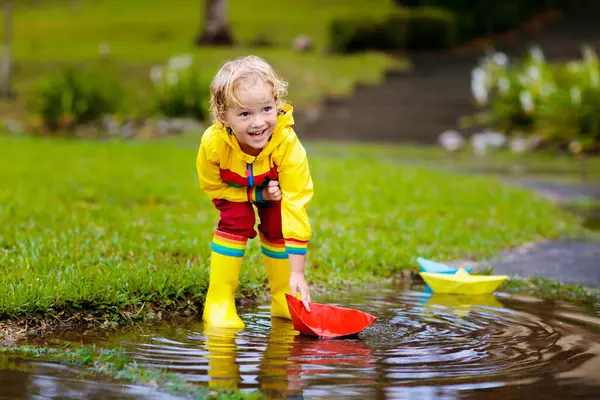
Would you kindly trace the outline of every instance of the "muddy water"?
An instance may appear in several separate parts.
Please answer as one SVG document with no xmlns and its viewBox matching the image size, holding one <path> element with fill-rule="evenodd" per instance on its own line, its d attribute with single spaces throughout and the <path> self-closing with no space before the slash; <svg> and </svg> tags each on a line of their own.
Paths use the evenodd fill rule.
<svg viewBox="0 0 600 400">
<path fill-rule="evenodd" d="M 272 397 L 328 399 L 337 398 L 376 399 L 391 398 L 438 399 L 541 398 L 545 399 L 600 398 L 600 307 L 585 309 L 571 305 L 542 302 L 535 299 L 500 294 L 480 297 L 465 297 L 388 289 L 369 294 L 351 294 L 317 301 L 361 309 L 379 317 L 378 321 L 356 338 L 340 340 L 321 340 L 300 335 L 292 329 L 291 322 L 278 319 L 270 319 L 266 308 L 246 311 L 242 317 L 248 325 L 244 331 L 206 329 L 200 321 L 173 326 L 168 324 L 138 327 L 110 336 L 91 334 L 73 339 L 109 347 L 121 344 L 138 363 L 149 366 L 165 367 L 198 384 L 220 385 L 249 391 L 260 389 Z M 11 382 L 2 379 L 4 372 L 0 372 L 1 386 L 10 387 Z M 11 378 L 14 386 L 19 378 Z M 138 398 L 132 393 L 128 398 Z"/>
<path fill-rule="evenodd" d="M 66 367 L 57 363 L 45 362 L 34 362 L 17 358 L 12 358 L 0 355 L 0 400 L 31 399 L 86 399 L 93 400 L 116 399 L 126 400 L 149 399 L 174 400 L 176 398 L 160 391 L 146 387 L 112 382 L 98 379 L 90 380 L 81 377 L 80 371 L 76 368 Z"/>
</svg>

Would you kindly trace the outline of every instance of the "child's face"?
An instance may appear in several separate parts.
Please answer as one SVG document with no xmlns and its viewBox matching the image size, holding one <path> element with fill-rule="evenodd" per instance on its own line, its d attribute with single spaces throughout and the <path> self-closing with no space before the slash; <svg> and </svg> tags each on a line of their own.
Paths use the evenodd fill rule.
<svg viewBox="0 0 600 400">
<path fill-rule="evenodd" d="M 265 146 L 273 133 L 277 120 L 277 112 L 275 100 L 273 97 L 272 90 L 262 82 L 257 82 L 252 85 L 240 87 L 238 92 L 239 102 L 244 105 L 242 108 L 230 107 L 227 111 L 224 123 L 226 126 L 230 127 L 237 138 L 241 148 L 245 152 L 252 155 L 258 155 Z"/>
</svg>

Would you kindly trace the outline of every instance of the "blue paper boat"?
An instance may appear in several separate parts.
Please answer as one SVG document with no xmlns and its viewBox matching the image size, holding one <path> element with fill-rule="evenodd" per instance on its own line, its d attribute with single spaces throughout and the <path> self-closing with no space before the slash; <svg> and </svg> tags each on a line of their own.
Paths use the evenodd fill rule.
<svg viewBox="0 0 600 400">
<path fill-rule="evenodd" d="M 448 274 L 455 274 L 459 269 L 441 263 L 435 262 L 418 256 L 417 261 L 420 267 L 423 272 L 437 273 Z M 464 268 L 469 273 L 471 273 L 472 268 Z"/>
</svg>

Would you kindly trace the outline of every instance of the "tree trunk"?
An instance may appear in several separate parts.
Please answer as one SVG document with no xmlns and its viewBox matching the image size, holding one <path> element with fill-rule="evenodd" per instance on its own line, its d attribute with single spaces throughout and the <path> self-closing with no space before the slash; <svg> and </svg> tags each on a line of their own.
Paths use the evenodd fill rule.
<svg viewBox="0 0 600 400">
<path fill-rule="evenodd" d="M 204 25 L 203 30 L 198 35 L 195 41 L 198 46 L 207 45 L 215 45 L 228 46 L 233 44 L 233 39 L 227 19 L 227 0 L 205 0 Z"/>
<path fill-rule="evenodd" d="M 11 89 L 12 55 L 11 49 L 12 41 L 12 31 L 13 9 L 13 0 L 4 0 L 4 37 L 1 72 L 0 97 L 5 98 L 9 98 L 13 97 L 13 93 Z"/>
</svg>

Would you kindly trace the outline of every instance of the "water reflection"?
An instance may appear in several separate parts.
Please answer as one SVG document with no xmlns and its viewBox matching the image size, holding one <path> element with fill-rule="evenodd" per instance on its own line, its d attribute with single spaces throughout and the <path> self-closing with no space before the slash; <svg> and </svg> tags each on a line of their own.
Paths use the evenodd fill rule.
<svg viewBox="0 0 600 400">
<path fill-rule="evenodd" d="M 71 399 L 102 400 L 107 399 L 140 400 L 152 398 L 158 400 L 177 400 L 177 397 L 156 390 L 148 387 L 111 382 L 99 379 L 90 380 L 80 374 L 81 371 L 55 363 L 45 362 L 36 362 L 0 355 L 0 400 L 31 399 Z"/>
<path fill-rule="evenodd" d="M 232 389 L 237 389 L 241 381 L 240 372 L 240 368 L 237 362 L 238 354 L 235 338 L 243 329 L 237 329 L 217 328 L 205 326 L 203 331 L 204 335 L 205 345 L 207 351 L 206 358 L 208 361 L 208 374 L 210 378 L 209 383 L 209 387 L 220 387 Z"/>
<path fill-rule="evenodd" d="M 456 316 L 461 317 L 467 316 L 469 312 L 481 307 L 494 308 L 500 309 L 504 307 L 502 303 L 498 301 L 493 294 L 481 295 L 459 295 L 440 293 L 426 294 L 421 297 L 421 301 L 429 311 L 434 311 L 441 309 L 451 310 Z"/>
<path fill-rule="evenodd" d="M 519 398 L 519 393 L 527 393 L 527 399 L 543 393 L 545 400 L 569 398 L 569 392 L 560 388 L 578 385 L 580 389 L 571 393 L 600 393 L 600 354 L 597 310 L 510 295 L 462 296 L 396 290 L 392 288 L 375 293 L 341 296 L 319 302 L 352 307 L 375 315 L 380 318 L 357 338 L 326 340 L 301 335 L 293 329 L 290 321 L 271 317 L 263 308 L 240 313 L 247 325 L 243 331 L 203 327 L 202 321 L 137 327 L 110 337 L 78 337 L 78 341 L 96 342 L 104 348 L 123 344 L 130 356 L 142 365 L 167 368 L 188 381 L 246 391 L 260 389 L 270 397 L 325 399 L 338 398 L 395 398 L 436 399 Z"/>
<path fill-rule="evenodd" d="M 294 330 L 290 321 L 278 318 L 271 318 L 266 336 L 266 345 L 262 345 L 255 339 L 262 340 L 262 335 L 244 333 L 240 330 L 203 327 L 203 341 L 207 351 L 209 386 L 233 389 L 242 389 L 255 383 L 256 387 L 271 397 L 288 397 L 299 398 L 305 395 L 303 389 L 308 384 L 311 388 L 310 392 L 329 393 L 340 390 L 343 386 L 372 385 L 377 383 L 377 374 L 375 369 L 376 359 L 373 351 L 362 339 L 337 339 L 325 340 L 301 335 Z M 256 318 L 251 326 L 255 327 L 267 324 L 263 318 Z M 331 377 L 335 377 L 335 384 L 331 382 Z"/>
</svg>

